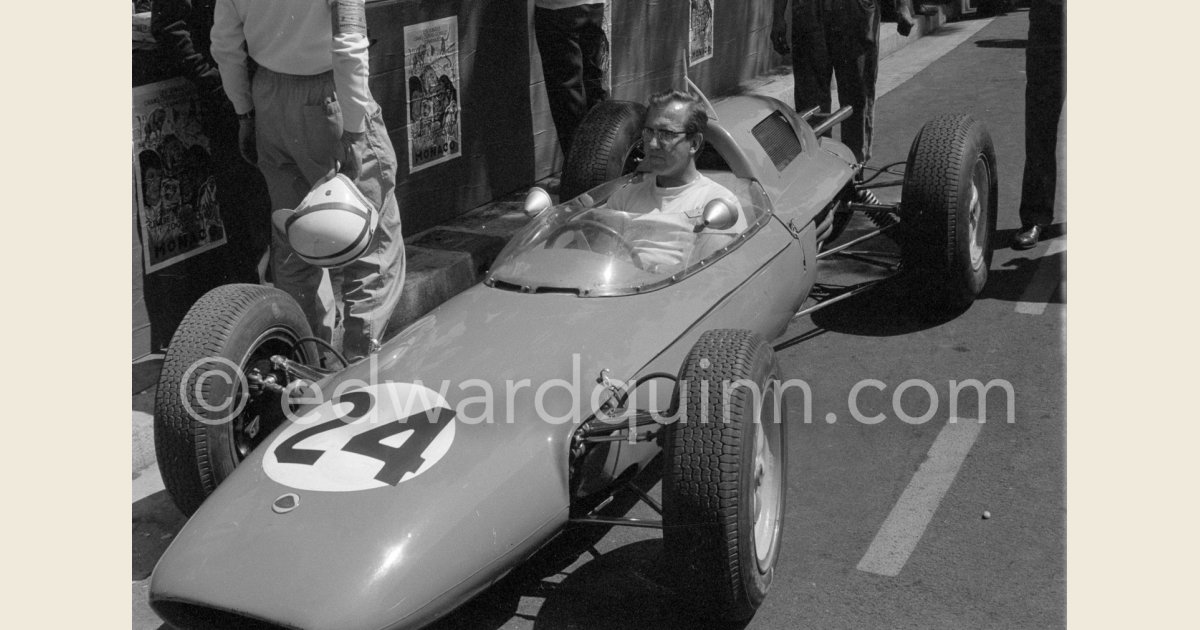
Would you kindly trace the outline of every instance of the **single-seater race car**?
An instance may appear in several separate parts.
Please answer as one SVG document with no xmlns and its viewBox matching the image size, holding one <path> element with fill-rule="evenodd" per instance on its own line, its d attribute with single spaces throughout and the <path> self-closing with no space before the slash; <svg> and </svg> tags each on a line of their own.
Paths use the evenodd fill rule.
<svg viewBox="0 0 1200 630">
<path fill-rule="evenodd" d="M 848 147 L 822 136 L 850 112 L 800 113 L 769 97 L 737 96 L 713 104 L 698 168 L 737 195 L 746 229 L 734 232 L 737 210 L 720 201 L 704 207 L 703 227 L 691 234 L 606 205 L 615 190 L 637 177 L 643 107 L 629 102 L 603 102 L 585 118 L 564 171 L 561 205 L 536 188 L 525 203 L 532 220 L 500 253 L 483 282 L 451 299 L 395 336 L 364 361 L 334 369 L 318 367 L 322 349 L 294 301 L 269 286 L 229 285 L 206 294 L 184 318 L 165 360 L 155 406 L 156 453 L 167 491 L 189 519 L 153 571 L 149 601 L 161 618 L 180 628 L 414 629 L 438 619 L 480 592 L 568 527 L 628 525 L 663 529 L 663 559 L 687 610 L 738 621 L 751 617 L 767 595 L 783 545 L 789 423 L 781 383 L 780 371 L 770 344 L 794 317 L 851 295 L 857 288 L 800 311 L 817 279 L 818 260 L 885 232 L 900 244 L 901 272 L 919 276 L 940 308 L 962 310 L 981 292 L 988 275 L 996 217 L 996 161 L 984 124 L 961 114 L 927 122 L 914 140 L 900 181 L 866 179 Z M 661 520 L 634 519 L 601 511 L 609 497 L 629 489 L 661 514 Z M 844 244 L 833 244 L 848 212 L 864 211 L 878 227 Z M 657 461 L 663 468 L 661 505 L 628 481 Z M 673 260 L 648 262 L 646 243 L 682 240 L 686 243 Z M 878 203 L 869 188 L 902 185 L 900 203 Z"/>
</svg>

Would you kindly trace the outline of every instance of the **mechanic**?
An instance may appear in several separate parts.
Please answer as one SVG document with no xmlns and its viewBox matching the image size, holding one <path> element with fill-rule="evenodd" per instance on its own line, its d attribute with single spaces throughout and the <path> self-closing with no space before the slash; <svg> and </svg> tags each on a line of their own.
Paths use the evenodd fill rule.
<svg viewBox="0 0 1200 630">
<path fill-rule="evenodd" d="M 840 126 L 840 138 L 863 164 L 870 160 L 873 129 L 873 109 L 879 56 L 880 2 L 894 3 L 899 35 L 907 36 L 915 23 L 911 0 L 792 0 L 791 42 L 789 47 L 785 17 L 788 0 L 774 0 L 771 39 L 774 49 L 781 55 L 791 54 L 794 78 L 794 107 L 799 113 L 818 106 L 827 113 L 832 105 L 830 81 L 836 75 L 839 105 L 853 107 L 853 113 Z"/>
<path fill-rule="evenodd" d="M 747 229 L 747 222 L 737 197 L 725 187 L 700 173 L 696 166 L 696 157 L 703 146 L 708 117 L 699 98 L 692 94 L 678 91 L 664 91 L 649 97 L 642 134 L 645 156 L 640 168 L 648 174 L 617 190 L 607 202 L 612 209 L 639 215 L 634 220 L 631 242 L 644 268 L 654 271 L 679 268 L 689 259 L 699 231 L 704 208 L 712 199 L 722 199 L 737 213 L 738 219 L 734 226 L 726 230 L 705 230 L 706 234 L 737 234 Z"/>
<path fill-rule="evenodd" d="M 1025 137 L 1026 152 L 1019 212 L 1021 227 L 1014 236 L 1012 247 L 1018 250 L 1030 249 L 1036 246 L 1053 219 L 1057 181 L 1057 140 L 1060 118 L 1065 98 L 1064 65 L 1064 0 L 1045 0 L 1031 3 L 1026 54 Z"/>
<path fill-rule="evenodd" d="M 344 307 L 344 355 L 353 362 L 377 348 L 404 284 L 405 260 L 399 212 L 395 195 L 397 160 L 379 108 L 370 94 L 365 0 L 217 0 L 211 48 L 219 67 L 223 86 L 238 115 L 240 148 L 244 159 L 258 166 L 266 178 L 273 208 L 295 209 L 310 189 L 340 163 L 340 172 L 349 177 L 380 213 L 379 223 L 366 254 L 340 269 L 340 285 Z M 299 302 L 317 336 L 330 341 L 336 305 L 319 297 L 317 289 L 326 271 L 301 260 L 291 249 L 284 234 L 275 229 L 272 240 L 272 262 L 276 284 Z"/>
<path fill-rule="evenodd" d="M 572 137 L 587 112 L 597 103 L 606 99 L 608 95 L 603 83 L 604 64 L 608 56 L 609 44 L 602 27 L 605 5 L 604 0 L 535 0 L 534 27 L 552 117 L 564 159 L 568 156 Z"/>
</svg>

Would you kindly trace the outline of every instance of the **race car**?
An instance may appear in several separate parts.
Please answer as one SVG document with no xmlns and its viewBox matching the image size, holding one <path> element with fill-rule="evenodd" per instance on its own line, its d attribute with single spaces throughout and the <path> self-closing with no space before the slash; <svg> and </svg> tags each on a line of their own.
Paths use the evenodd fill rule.
<svg viewBox="0 0 1200 630">
<path fill-rule="evenodd" d="M 802 309 L 817 281 L 818 261 L 885 233 L 899 242 L 900 272 L 920 278 L 938 308 L 967 308 L 986 284 L 996 220 L 996 159 L 985 125 L 965 115 L 942 116 L 927 123 L 914 139 L 901 180 L 876 181 L 899 171 L 890 166 L 871 177 L 846 146 L 825 136 L 850 111 L 798 113 L 776 99 L 741 95 L 713 103 L 698 168 L 737 196 L 747 227 L 737 232 L 729 203 L 709 203 L 685 256 L 668 264 L 646 264 L 638 243 L 658 237 L 652 225 L 605 205 L 612 192 L 638 177 L 643 106 L 610 100 L 593 109 L 581 126 L 564 170 L 558 205 L 544 190 L 533 189 L 525 202 L 530 221 L 499 254 L 483 281 L 407 327 L 364 361 L 330 368 L 320 358 L 337 353 L 313 337 L 299 307 L 279 289 L 235 284 L 210 291 L 186 315 L 165 358 L 155 409 L 156 454 L 168 493 L 190 519 L 155 566 L 149 602 L 162 619 L 179 628 L 322 628 L 343 630 L 422 627 L 462 605 L 569 527 L 629 525 L 662 529 L 664 561 L 684 610 L 732 620 L 750 619 L 769 592 L 783 543 L 789 428 L 779 369 L 770 343 L 795 317 L 863 290 L 821 295 L 821 303 Z M 662 515 L 660 520 L 634 519 L 602 510 L 611 497 L 631 491 Z M 843 244 L 835 242 L 849 212 L 864 212 L 877 227 Z M 658 462 L 662 470 L 661 504 L 629 481 Z M 900 203 L 878 203 L 871 188 L 902 185 Z"/>
</svg>

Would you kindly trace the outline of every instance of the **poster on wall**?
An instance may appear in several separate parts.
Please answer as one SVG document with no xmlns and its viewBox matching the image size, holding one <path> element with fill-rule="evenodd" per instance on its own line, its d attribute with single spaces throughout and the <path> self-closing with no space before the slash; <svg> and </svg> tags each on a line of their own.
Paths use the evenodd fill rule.
<svg viewBox="0 0 1200 630">
<path fill-rule="evenodd" d="M 133 169 L 135 201 L 141 234 L 146 272 L 152 273 L 180 261 L 220 246 L 226 242 L 225 229 L 220 215 L 209 140 L 201 130 L 200 107 L 194 86 L 183 77 L 133 88 Z"/>
<path fill-rule="evenodd" d="M 461 111 L 458 98 L 460 84 L 457 16 L 404 27 L 404 47 L 407 70 L 408 144 L 410 172 L 415 172 L 461 156 Z"/>
<path fill-rule="evenodd" d="M 689 31 L 689 66 L 694 65 L 712 58 L 714 46 L 713 32 L 714 20 L 714 0 L 690 0 Z"/>
</svg>

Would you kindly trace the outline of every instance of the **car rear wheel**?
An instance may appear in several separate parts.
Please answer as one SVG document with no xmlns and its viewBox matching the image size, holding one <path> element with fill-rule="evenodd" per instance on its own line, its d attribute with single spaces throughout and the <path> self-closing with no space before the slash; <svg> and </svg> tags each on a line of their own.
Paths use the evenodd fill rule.
<svg viewBox="0 0 1200 630">
<path fill-rule="evenodd" d="M 283 421 L 284 413 L 279 396 L 252 390 L 246 374 L 255 370 L 264 375 L 272 372 L 270 357 L 277 354 L 303 363 L 316 364 L 316 352 L 310 344 L 306 350 L 299 341 L 311 335 L 310 328 L 297 302 L 281 290 L 258 285 L 238 284 L 217 287 L 203 296 L 192 306 L 176 331 L 165 356 L 155 400 L 154 427 L 156 457 L 166 489 L 179 510 L 190 516 L 229 474 Z M 286 383 L 286 375 L 277 374 L 277 382 Z"/>
<path fill-rule="evenodd" d="M 678 581 L 678 591 L 696 609 L 734 622 L 752 617 L 770 589 L 780 551 L 785 509 L 787 458 L 786 408 L 776 393 L 778 368 L 772 349 L 760 336 L 745 330 L 713 330 L 702 335 L 688 355 L 680 375 L 681 418 L 664 432 L 666 469 L 663 482 L 664 552 L 670 575 Z"/>
<path fill-rule="evenodd" d="M 599 185 L 635 170 L 639 161 L 644 157 L 640 134 L 646 111 L 643 105 L 631 102 L 610 100 L 600 102 L 589 111 L 574 134 L 569 155 L 565 159 L 559 191 L 560 200 L 568 200 Z"/>
<path fill-rule="evenodd" d="M 904 267 L 921 275 L 935 291 L 931 297 L 936 304 L 951 311 L 968 307 L 985 287 L 992 258 L 997 215 L 997 168 L 993 142 L 983 123 L 963 114 L 943 116 L 928 122 L 917 135 L 910 149 L 903 187 L 901 213 L 902 218 L 901 243 Z"/>
</svg>

